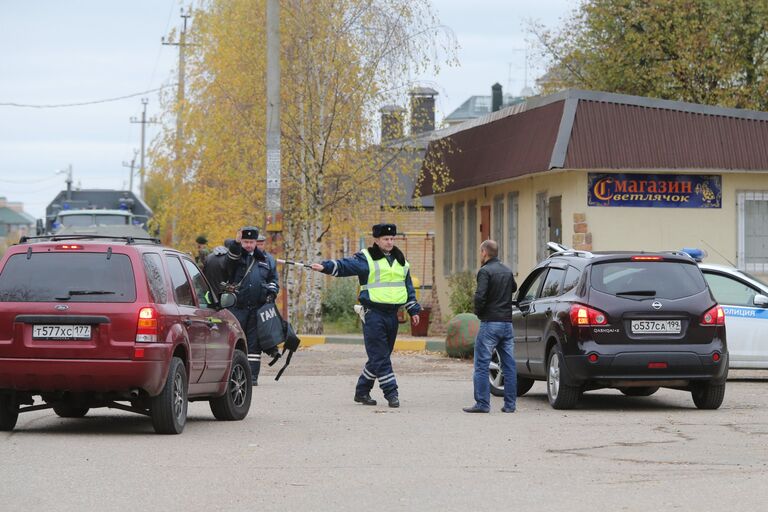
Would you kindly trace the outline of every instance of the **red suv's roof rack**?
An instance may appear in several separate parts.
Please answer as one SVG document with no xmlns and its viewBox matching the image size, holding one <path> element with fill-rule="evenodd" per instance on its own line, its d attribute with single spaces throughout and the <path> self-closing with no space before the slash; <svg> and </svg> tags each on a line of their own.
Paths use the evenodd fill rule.
<svg viewBox="0 0 768 512">
<path fill-rule="evenodd" d="M 74 234 L 70 235 L 52 235 L 30 236 L 22 236 L 19 241 L 20 244 L 24 244 L 28 242 L 39 241 L 51 241 L 74 240 L 87 240 L 92 239 L 101 240 L 124 241 L 128 244 L 133 244 L 137 242 L 147 242 L 159 245 L 161 243 L 160 239 L 151 237 L 118 236 L 102 235 L 81 235 Z"/>
</svg>

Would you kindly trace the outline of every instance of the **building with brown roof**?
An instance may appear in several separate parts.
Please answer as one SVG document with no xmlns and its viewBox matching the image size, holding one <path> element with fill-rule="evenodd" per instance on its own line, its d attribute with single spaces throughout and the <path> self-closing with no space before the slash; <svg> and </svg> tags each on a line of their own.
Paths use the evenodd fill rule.
<svg viewBox="0 0 768 512">
<path fill-rule="evenodd" d="M 668 250 L 700 246 L 711 254 L 707 261 L 730 262 L 754 274 L 768 273 L 768 113 L 590 91 L 568 90 L 549 96 L 537 97 L 440 132 L 443 138 L 449 138 L 452 151 L 445 151 L 446 144 L 431 143 L 427 154 L 445 165 L 453 179 L 444 190 L 435 191 L 427 171 L 420 190 L 422 195 L 434 195 L 436 228 L 435 275 L 444 315 L 449 315 L 447 277 L 458 271 L 478 269 L 478 244 L 489 237 L 500 242 L 500 257 L 522 278 L 546 253 L 547 240 L 586 250 Z"/>
</svg>

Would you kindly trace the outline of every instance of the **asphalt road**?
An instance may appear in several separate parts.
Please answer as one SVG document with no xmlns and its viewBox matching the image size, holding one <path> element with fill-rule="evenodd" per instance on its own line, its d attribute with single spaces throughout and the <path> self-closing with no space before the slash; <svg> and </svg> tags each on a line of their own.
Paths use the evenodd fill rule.
<svg viewBox="0 0 768 512">
<path fill-rule="evenodd" d="M 725 404 L 719 411 L 697 411 L 688 393 L 664 389 L 648 398 L 629 398 L 611 390 L 588 393 L 576 411 L 552 411 L 546 400 L 544 383 L 536 383 L 530 393 L 518 401 L 518 414 L 500 414 L 501 400 L 495 397 L 491 415 L 467 415 L 460 408 L 472 404 L 471 363 L 422 354 L 395 354 L 394 363 L 400 385 L 402 408 L 389 410 L 377 389 L 380 406 L 366 407 L 352 402 L 355 381 L 365 358 L 360 346 L 324 345 L 301 351 L 280 383 L 271 380 L 274 368 L 263 373 L 249 417 L 241 422 L 216 422 L 205 403 L 191 403 L 189 421 L 182 436 L 156 436 L 148 419 L 114 410 L 96 410 L 83 419 L 62 420 L 48 410 L 22 414 L 14 433 L 0 433 L 0 511 L 166 510 L 289 511 L 480 510 L 643 511 L 647 510 L 766 511 L 768 495 L 768 383 L 759 372 L 735 373 L 740 379 L 729 382 Z"/>
</svg>

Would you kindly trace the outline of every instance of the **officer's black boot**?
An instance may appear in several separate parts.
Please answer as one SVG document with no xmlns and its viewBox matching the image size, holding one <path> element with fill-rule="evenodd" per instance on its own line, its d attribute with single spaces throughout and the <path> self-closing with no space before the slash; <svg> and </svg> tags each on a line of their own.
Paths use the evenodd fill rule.
<svg viewBox="0 0 768 512">
<path fill-rule="evenodd" d="M 390 408 L 399 408 L 400 404 L 399 399 L 400 398 L 396 395 L 393 396 L 388 398 L 388 404 Z"/>
<path fill-rule="evenodd" d="M 355 395 L 354 400 L 356 402 L 361 403 L 364 405 L 374 406 L 378 403 L 370 396 L 370 393 L 368 393 L 364 395 Z"/>
</svg>

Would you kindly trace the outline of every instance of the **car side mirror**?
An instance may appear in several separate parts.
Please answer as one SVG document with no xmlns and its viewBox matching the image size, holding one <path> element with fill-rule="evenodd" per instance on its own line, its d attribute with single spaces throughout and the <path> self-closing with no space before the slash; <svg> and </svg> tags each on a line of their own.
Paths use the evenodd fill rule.
<svg viewBox="0 0 768 512">
<path fill-rule="evenodd" d="M 228 308 L 234 306 L 236 302 L 236 296 L 231 293 L 223 293 L 220 297 L 219 303 L 222 308 Z"/>
<path fill-rule="evenodd" d="M 760 307 L 768 307 L 768 296 L 761 294 L 756 294 L 753 300 L 754 305 Z"/>
</svg>

